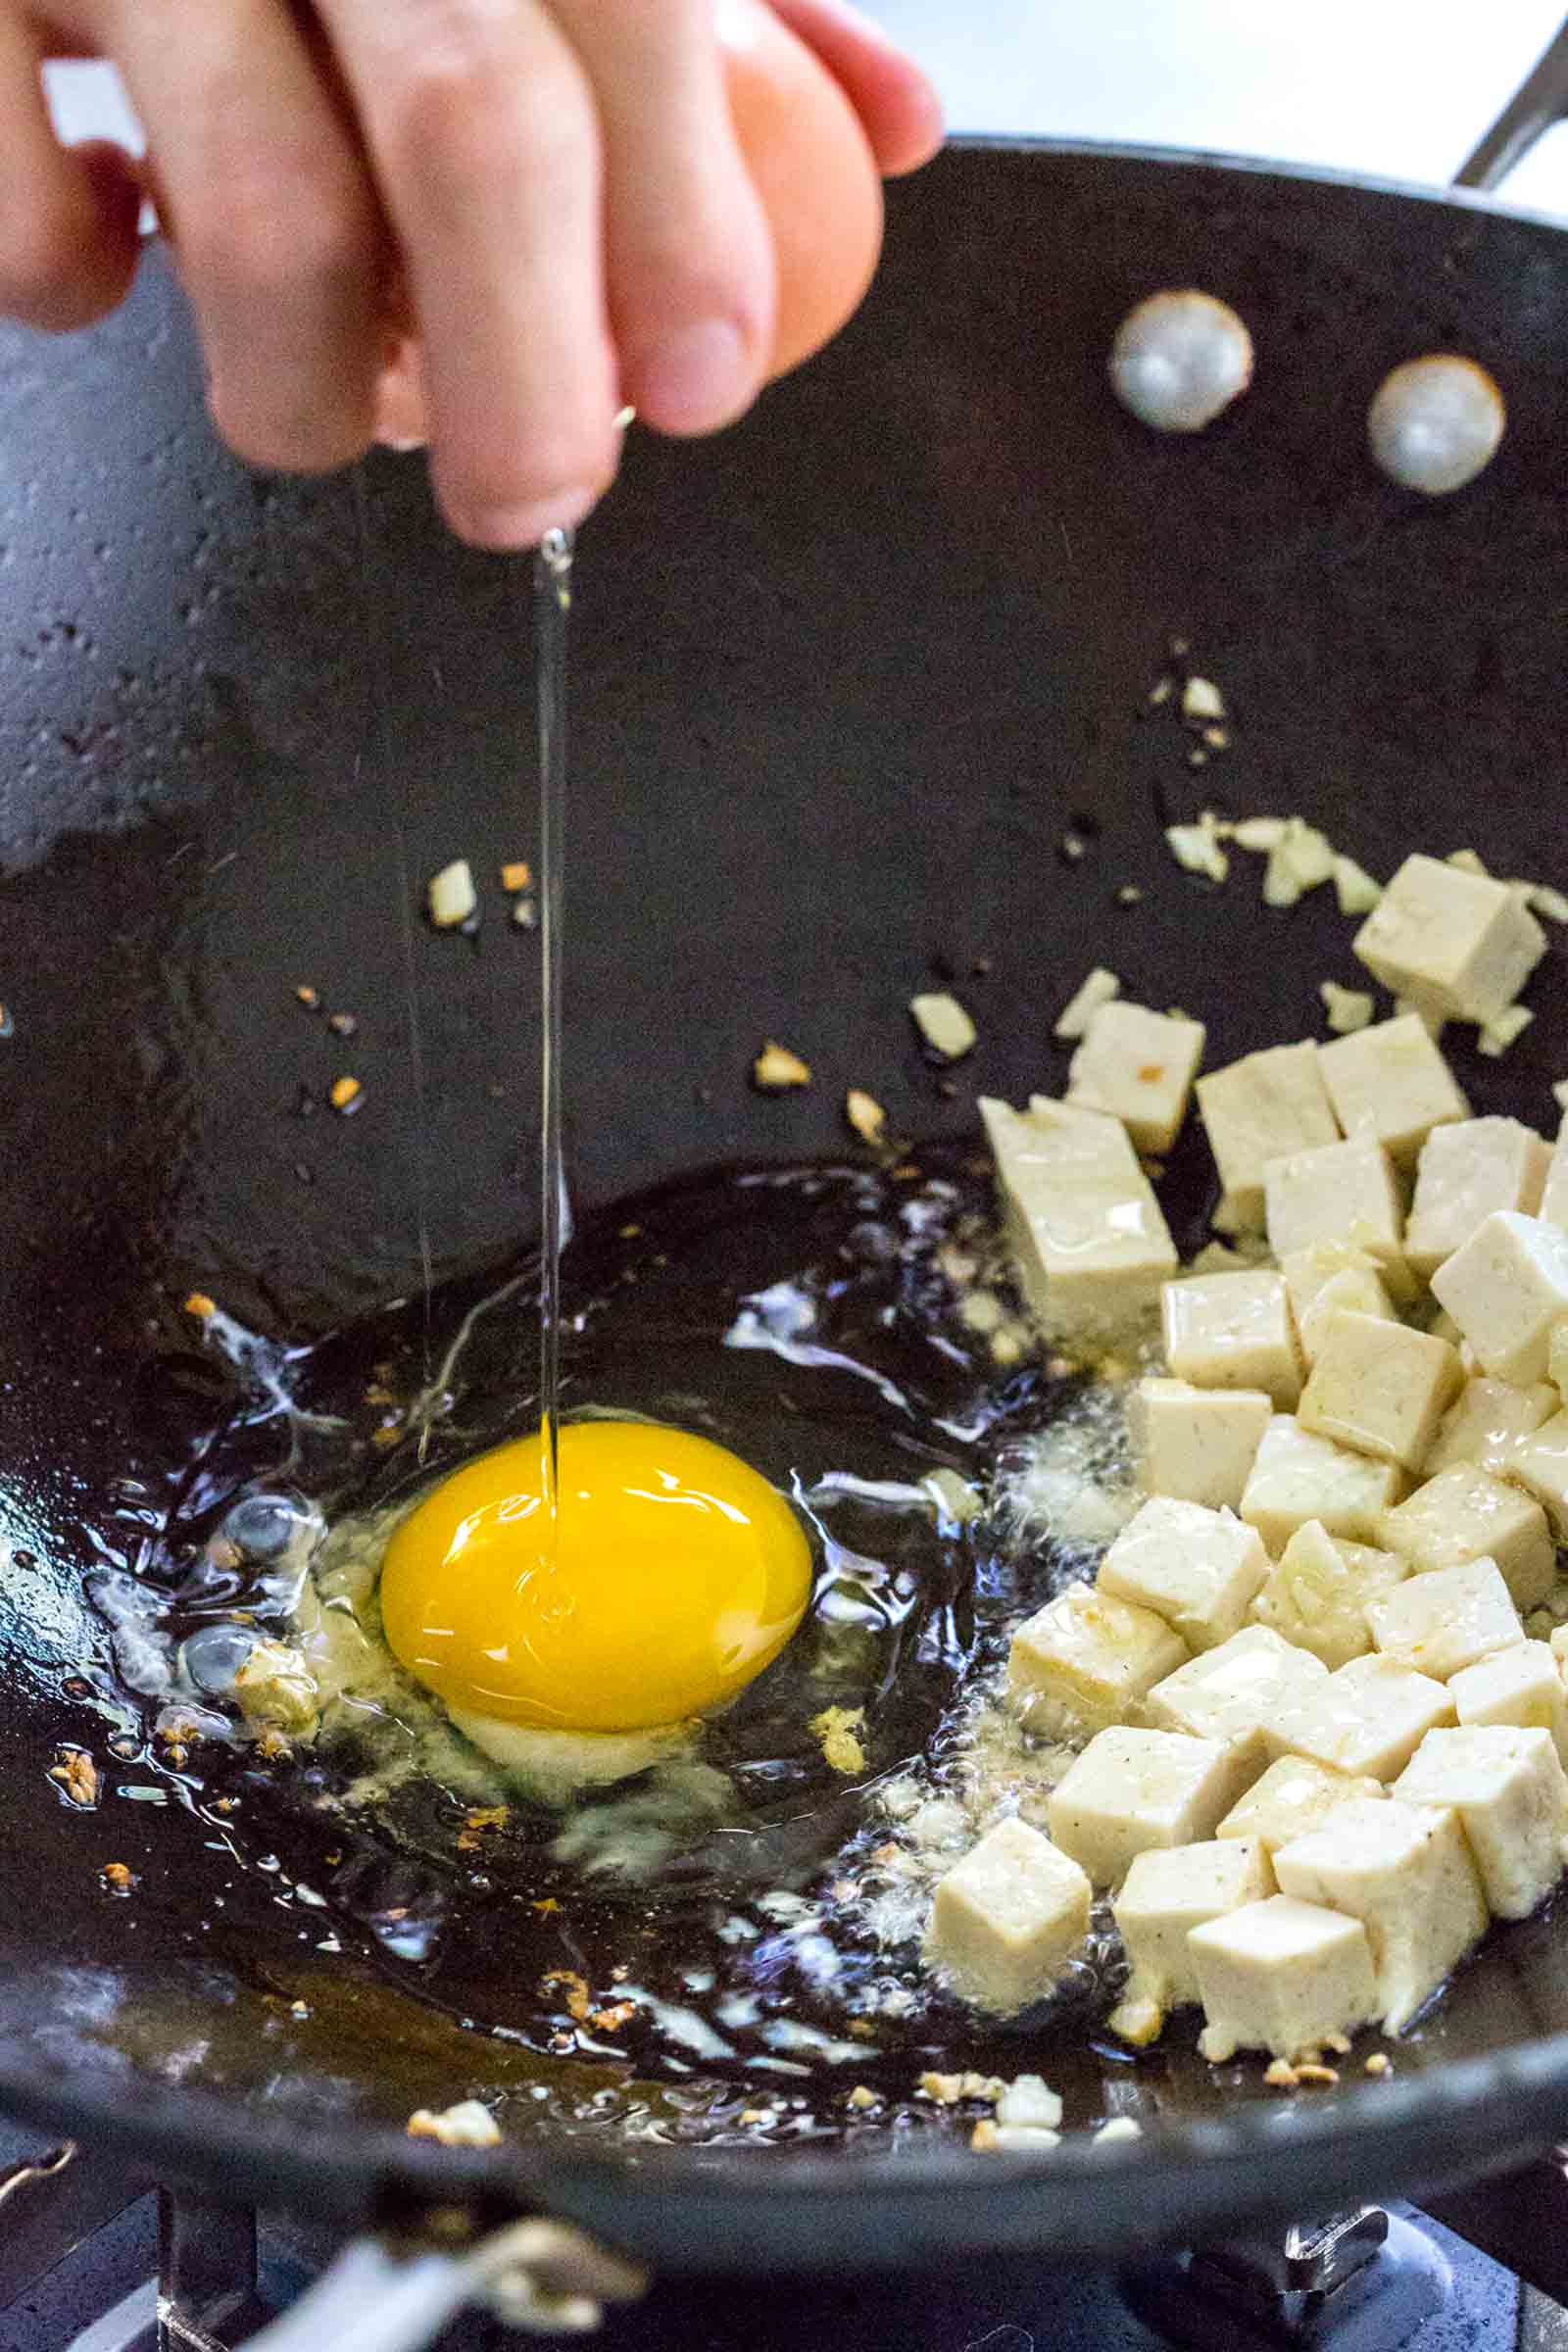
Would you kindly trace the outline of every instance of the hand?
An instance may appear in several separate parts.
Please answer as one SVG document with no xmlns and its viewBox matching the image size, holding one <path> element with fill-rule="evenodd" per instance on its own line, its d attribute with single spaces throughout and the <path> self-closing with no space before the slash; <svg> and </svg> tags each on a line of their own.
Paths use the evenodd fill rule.
<svg viewBox="0 0 1568 2352">
<path fill-rule="evenodd" d="M 778 303 L 780 172 L 747 165 L 732 118 L 716 0 L 318 0 L 313 12 L 294 0 L 0 0 L 0 308 L 44 328 L 74 328 L 113 308 L 134 274 L 143 170 L 114 147 L 59 148 L 42 98 L 38 68 L 46 57 L 105 55 L 120 68 L 150 142 L 145 175 L 198 318 L 216 424 L 239 454 L 260 465 L 314 471 L 353 460 L 376 432 L 389 334 L 416 350 L 437 491 L 454 528 L 481 547 L 518 548 L 585 514 L 615 471 L 621 405 L 666 432 L 710 431 L 744 412 L 771 368 Z M 717 0 L 729 41 L 787 44 L 786 72 L 812 75 L 803 94 L 856 119 L 875 166 L 892 172 L 922 162 L 941 138 L 936 100 L 919 73 L 835 0 Z M 787 185 L 809 185 L 810 150 L 788 158 Z"/>
</svg>

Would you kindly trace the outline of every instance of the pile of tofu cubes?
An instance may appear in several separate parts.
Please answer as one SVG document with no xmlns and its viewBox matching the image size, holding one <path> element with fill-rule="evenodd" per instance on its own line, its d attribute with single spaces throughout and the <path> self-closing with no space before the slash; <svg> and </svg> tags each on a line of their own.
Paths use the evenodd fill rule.
<svg viewBox="0 0 1568 2352">
<path fill-rule="evenodd" d="M 1162 1316 L 1164 1371 L 1137 1383 L 1132 1409 L 1144 1502 L 1088 1582 L 1066 1588 L 1013 1635 L 1008 1690 L 1028 1724 L 1078 1750 L 1049 1800 L 1050 1836 L 1014 1818 L 992 1830 L 938 1886 L 927 1953 L 959 1992 L 992 2010 L 1012 2011 L 1050 1990 L 1080 1947 L 1095 1895 L 1109 1892 L 1131 1974 L 1112 2025 L 1131 2041 L 1153 2039 L 1171 2008 L 1201 2003 L 1206 2057 L 1258 2048 L 1288 2062 L 1374 2024 L 1398 2033 L 1495 1918 L 1525 1917 L 1556 1885 L 1568 1833 L 1568 1630 L 1530 1640 L 1525 1624 L 1556 1583 L 1556 1540 L 1568 1537 L 1568 1130 L 1555 1149 L 1515 1119 L 1472 1116 L 1433 1034 L 1445 1018 L 1494 1019 L 1538 959 L 1541 934 L 1515 892 L 1425 858 L 1408 860 L 1359 936 L 1364 960 L 1414 1008 L 1327 1045 L 1283 1045 L 1199 1079 L 1200 1024 L 1114 1002 L 1095 1012 L 1062 1102 L 984 1105 L 1019 1276 L 1048 1334 L 1124 1338 L 1139 1316 Z M 1255 1234 L 1254 1264 L 1184 1277 L 1138 1154 L 1169 1147 L 1195 1081 L 1232 1235 Z"/>
</svg>

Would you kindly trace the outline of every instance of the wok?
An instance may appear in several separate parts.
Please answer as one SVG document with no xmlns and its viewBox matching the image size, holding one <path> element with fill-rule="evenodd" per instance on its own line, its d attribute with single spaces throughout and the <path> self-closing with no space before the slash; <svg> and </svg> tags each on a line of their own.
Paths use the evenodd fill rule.
<svg viewBox="0 0 1568 2352">
<path fill-rule="evenodd" d="M 355 478 L 292 485 L 250 477 L 208 435 L 186 314 L 156 253 L 122 313 L 71 343 L 0 338 L 0 932 L 13 1035 L 0 1046 L 5 1580 L 0 1715 L 7 1897 L 0 1920 L 0 2107 L 143 2158 L 167 2178 L 348 2227 L 387 2212 L 549 2210 L 660 2266 L 778 2271 L 934 2262 L 978 2247 L 1098 2259 L 1473 2175 L 1546 2147 L 1568 2124 L 1568 1976 L 1556 1918 L 1513 1930 L 1462 1976 L 1389 2081 L 1310 2105 L 1235 2104 L 1183 2071 L 1161 2132 L 1126 2148 L 1064 2144 L 1047 2167 L 946 2153 L 640 2150 L 640 2162 L 565 2139 L 466 2154 L 409 2142 L 398 2122 L 440 2082 L 483 2086 L 504 2058 L 354 1956 L 316 1960 L 260 1874 L 233 1875 L 166 1806 L 69 1817 L 46 1774 L 57 1740 L 95 1729 L 63 1686 L 102 1639 L 78 1592 L 109 1487 L 187 1444 L 215 1410 L 217 1378 L 176 1309 L 193 1287 L 292 1345 L 332 1330 L 418 1284 L 420 1193 L 438 1274 L 500 1257 L 534 1227 L 532 959 L 492 922 L 476 955 L 416 952 L 423 1103 L 401 1027 L 406 945 L 398 909 L 449 857 L 527 854 L 534 841 L 526 573 L 456 547 L 434 519 L 418 462 L 377 456 Z M 839 1088 L 871 1084 L 905 1133 L 960 1134 L 969 1122 L 906 1039 L 904 1004 L 938 960 L 962 973 L 982 1037 L 964 1080 L 1019 1101 L 1051 1075 L 1049 1016 L 1093 961 L 1112 962 L 1133 998 L 1203 1007 L 1213 1060 L 1318 1027 L 1318 979 L 1345 970 L 1345 927 L 1318 895 L 1286 917 L 1175 873 L 1158 827 L 1222 790 L 1239 808 L 1301 810 L 1378 873 L 1416 842 L 1562 881 L 1562 655 L 1568 601 L 1562 425 L 1568 364 L 1568 244 L 1556 229 L 1466 201 L 1139 154 L 966 145 L 892 195 L 887 264 L 863 314 L 829 352 L 717 442 L 682 449 L 633 437 L 621 485 L 583 537 L 575 608 L 567 1088 L 572 1189 L 590 1206 L 705 1162 L 844 1152 Z M 1102 361 L 1118 316 L 1154 285 L 1208 286 L 1251 322 L 1260 364 L 1248 400 L 1195 443 L 1147 435 L 1106 395 Z M 1505 387 L 1512 424 L 1494 467 L 1457 498 L 1419 504 L 1373 474 L 1362 454 L 1365 401 L 1388 366 L 1434 347 L 1472 353 Z M 302 979 L 380 1017 L 356 1051 L 366 1106 L 319 1150 L 296 1120 Z M 1173 631 L 1226 686 L 1239 741 L 1221 777 L 1191 775 L 1139 708 Z M 1531 992 L 1544 1016 L 1501 1064 L 1458 1057 L 1477 1107 L 1549 1116 L 1563 966 L 1557 946 Z M 747 1091 L 748 1060 L 766 1034 L 802 1040 L 829 1082 L 781 1102 Z M 95 1868 L 119 1843 L 142 1876 L 134 1904 L 106 1900 Z M 1063 863 L 1058 842 L 1095 820 L 1088 858 Z M 318 1995 L 300 2019 L 287 2002 L 308 1964 Z"/>
</svg>

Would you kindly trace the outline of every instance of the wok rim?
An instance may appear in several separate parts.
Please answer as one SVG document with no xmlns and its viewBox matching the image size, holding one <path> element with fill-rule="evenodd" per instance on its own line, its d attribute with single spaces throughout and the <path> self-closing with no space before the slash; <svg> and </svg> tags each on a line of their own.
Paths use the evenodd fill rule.
<svg viewBox="0 0 1568 2352">
<path fill-rule="evenodd" d="M 592 2230 L 635 2257 L 692 2274 L 934 2268 L 978 2250 L 1129 2264 L 1146 2250 L 1326 2212 L 1365 2189 L 1386 2196 L 1458 2185 L 1544 2155 L 1568 2131 L 1568 2032 L 1348 2089 L 1331 2100 L 1238 2101 L 1234 2116 L 1172 2120 L 1135 2141 L 1100 2149 L 1086 2131 L 1041 2157 L 972 2152 L 956 2142 L 899 2153 L 799 2152 L 774 2146 L 587 2148 L 578 2143 L 461 2151 L 408 2138 L 391 2127 L 260 2110 L 238 2094 L 118 2077 L 100 2089 L 11 2058 L 0 2061 L 0 2112 L 76 2138 L 169 2183 L 239 2203 L 294 2206 L 344 2230 L 462 2205 L 480 2227 L 540 2209 Z M 1192 171 L 1415 203 L 1564 233 L 1568 220 L 1507 202 L 1499 191 L 1439 186 L 1260 157 L 1142 143 L 966 132 L 949 139 L 948 150 Z"/>
</svg>

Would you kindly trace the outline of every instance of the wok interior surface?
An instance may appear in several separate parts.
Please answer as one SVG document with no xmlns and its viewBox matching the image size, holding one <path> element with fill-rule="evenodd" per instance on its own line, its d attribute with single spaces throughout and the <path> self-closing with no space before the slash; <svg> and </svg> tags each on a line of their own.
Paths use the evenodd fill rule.
<svg viewBox="0 0 1568 2352">
<path fill-rule="evenodd" d="M 237 2190 L 301 2196 L 349 2219 L 394 2179 L 545 2197 L 659 2259 L 711 2265 L 913 2259 L 977 2241 L 1089 2252 L 1231 2220 L 1476 2169 L 1555 2134 L 1568 2104 L 1561 1926 L 1548 1915 L 1493 1941 L 1409 2043 L 1396 2079 L 1314 2108 L 1244 2104 L 1173 2057 L 1165 2131 L 1135 2149 L 1061 2148 L 1045 2177 L 952 2150 L 616 2152 L 551 2140 L 465 2158 L 405 2143 L 396 2126 L 434 2090 L 503 2086 L 526 2069 L 352 1953 L 321 1967 L 297 2018 L 302 1924 L 262 1871 L 234 1872 L 166 1801 L 68 1816 L 47 1774 L 58 1743 L 102 1730 L 66 1687 L 103 1651 L 82 1576 L 151 1527 L 172 1465 L 189 1466 L 234 1397 L 178 1306 L 192 1289 L 295 1348 L 417 1292 L 421 1207 L 438 1275 L 501 1264 L 534 1227 L 535 962 L 492 880 L 502 858 L 535 853 L 526 570 L 460 550 L 433 520 L 418 463 L 377 458 L 356 479 L 291 486 L 249 478 L 206 433 L 189 328 L 158 256 L 122 315 L 70 344 L 7 334 L 0 396 L 0 854 L 4 859 L 6 1345 L 0 1711 L 14 1900 L 0 1925 L 0 2088 L 9 2104 L 122 2138 L 199 2175 L 216 2132 Z M 632 444 L 622 484 L 584 536 L 575 603 L 566 1082 L 573 1193 L 589 1208 L 715 1162 L 843 1155 L 842 1089 L 869 1086 L 905 1135 L 961 1137 L 971 1089 L 1021 1099 L 1059 1078 L 1049 1019 L 1093 961 L 1111 964 L 1131 998 L 1201 1013 L 1211 1061 L 1319 1028 L 1318 980 L 1352 977 L 1345 926 L 1321 892 L 1285 917 L 1261 907 L 1250 872 L 1217 894 L 1174 871 L 1159 827 L 1207 804 L 1306 814 L 1376 873 L 1417 845 L 1559 882 L 1560 655 L 1568 601 L 1559 415 L 1568 340 L 1568 253 L 1550 228 L 1393 193 L 1136 157 L 969 147 L 892 194 L 888 262 L 865 313 L 832 351 L 712 445 Z M 1198 442 L 1154 440 L 1109 400 L 1102 360 L 1120 313 L 1153 286 L 1187 282 L 1234 302 L 1260 351 L 1253 391 Z M 1506 391 L 1512 426 L 1492 470 L 1455 500 L 1418 505 L 1372 474 L 1362 454 L 1365 400 L 1396 360 L 1450 347 L 1483 361 Z M 1237 745 L 1204 774 L 1141 706 L 1173 633 L 1226 689 Z M 1561 968 L 1557 946 L 1529 992 L 1543 1015 L 1502 1064 L 1456 1056 L 1476 1109 L 1550 1117 Z M 904 1006 L 934 972 L 957 974 L 981 1035 L 954 1101 L 917 1054 Z M 477 941 L 430 937 L 417 920 L 424 876 L 468 855 L 487 898 Z M 818 1073 L 808 1093 L 764 1102 L 744 1081 L 763 1035 L 797 1044 Z M 351 1045 L 305 1020 L 299 983 L 362 1016 Z M 141 1881 L 132 1902 L 107 1897 L 97 1873 L 123 1846 Z M 354 1119 L 316 1107 L 342 1067 L 366 1088 Z M 413 956 L 419 1037 L 411 1052 L 404 969 Z"/>
</svg>

